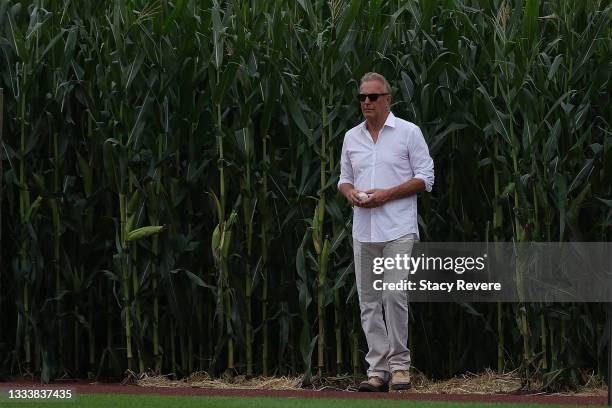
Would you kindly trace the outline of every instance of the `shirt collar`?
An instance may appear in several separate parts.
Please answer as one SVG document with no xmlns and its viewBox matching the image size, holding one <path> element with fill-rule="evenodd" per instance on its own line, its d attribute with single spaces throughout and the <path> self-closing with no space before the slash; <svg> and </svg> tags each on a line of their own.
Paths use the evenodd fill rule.
<svg viewBox="0 0 612 408">
<path fill-rule="evenodd" d="M 396 124 L 396 118 L 392 112 L 390 111 L 385 122 L 384 126 L 388 126 L 394 128 L 395 128 Z"/>
<path fill-rule="evenodd" d="M 383 127 L 388 126 L 392 128 L 396 128 L 396 118 L 392 112 L 390 111 L 383 126 Z M 366 122 L 367 121 L 362 121 L 361 125 L 364 131 L 367 131 Z"/>
</svg>

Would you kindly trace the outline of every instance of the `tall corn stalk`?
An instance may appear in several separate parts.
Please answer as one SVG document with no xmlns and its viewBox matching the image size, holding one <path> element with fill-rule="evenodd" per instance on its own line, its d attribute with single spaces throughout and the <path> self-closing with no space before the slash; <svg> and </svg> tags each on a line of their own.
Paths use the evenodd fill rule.
<svg viewBox="0 0 612 408">
<path fill-rule="evenodd" d="M 218 272 L 218 301 L 221 306 L 219 316 L 221 327 L 225 328 L 225 333 L 219 335 L 226 338 L 227 356 L 227 372 L 233 372 L 235 364 L 234 347 L 234 338 L 235 334 L 231 317 L 233 307 L 232 296 L 232 291 L 229 285 L 229 253 L 232 235 L 232 230 L 236 217 L 235 210 L 226 218 L 227 195 L 225 170 L 226 164 L 224 145 L 225 132 L 222 120 L 223 101 L 225 94 L 234 81 L 238 65 L 237 56 L 239 44 L 230 42 L 227 38 L 230 27 L 231 11 L 231 4 L 224 12 L 223 17 L 219 3 L 215 0 L 211 10 L 213 45 L 212 71 L 214 76 L 213 83 L 213 91 L 215 134 L 215 138 L 217 154 L 217 167 L 219 175 L 219 196 L 213 195 L 216 207 L 218 223 L 212 235 L 213 254 Z M 226 47 L 230 56 L 229 60 L 224 63 Z"/>
<path fill-rule="evenodd" d="M 251 167 L 252 153 L 251 139 L 248 133 L 248 128 L 243 128 L 242 132 L 244 147 L 246 170 L 242 183 L 243 199 L 243 215 L 246 228 L 245 232 L 246 238 L 246 265 L 244 281 L 245 289 L 244 289 L 246 305 L 245 328 L 246 368 L 246 372 L 248 376 L 253 375 L 253 332 L 252 309 L 252 296 L 253 290 L 252 285 L 253 279 L 252 262 L 253 256 L 254 218 L 256 206 L 256 200 L 252 202 Z"/>
</svg>

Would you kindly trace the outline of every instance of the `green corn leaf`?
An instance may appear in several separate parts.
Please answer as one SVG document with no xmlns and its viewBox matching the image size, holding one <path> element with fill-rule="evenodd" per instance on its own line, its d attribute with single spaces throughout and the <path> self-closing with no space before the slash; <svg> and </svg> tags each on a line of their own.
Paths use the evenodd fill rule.
<svg viewBox="0 0 612 408">
<path fill-rule="evenodd" d="M 223 25 L 221 19 L 221 12 L 219 4 L 216 0 L 215 2 L 214 0 L 212 10 L 212 31 L 213 39 L 214 57 L 213 61 L 216 70 L 220 70 L 221 66 L 223 62 L 224 50 L 224 40 L 226 28 Z"/>
<path fill-rule="evenodd" d="M 522 28 L 522 37 L 526 39 L 531 43 L 535 36 L 537 28 L 539 12 L 539 0 L 525 0 L 525 5 L 523 13 Z"/>
<path fill-rule="evenodd" d="M 361 0 L 350 0 L 348 6 L 344 10 L 337 34 L 338 38 L 344 38 L 347 32 L 351 26 L 355 21 L 358 14 L 361 8 Z"/>
<path fill-rule="evenodd" d="M 185 5 L 185 1 L 183 0 L 177 0 L 177 2 L 175 3 L 171 13 L 166 18 L 164 21 L 162 29 L 164 33 L 168 33 L 171 25 L 177 18 L 178 16 L 182 15 Z"/>
</svg>

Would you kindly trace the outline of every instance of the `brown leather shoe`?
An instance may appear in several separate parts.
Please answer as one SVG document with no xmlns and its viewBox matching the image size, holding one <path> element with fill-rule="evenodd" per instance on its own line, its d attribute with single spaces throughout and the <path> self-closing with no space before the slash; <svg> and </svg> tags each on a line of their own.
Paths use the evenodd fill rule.
<svg viewBox="0 0 612 408">
<path fill-rule="evenodd" d="M 377 376 L 370 376 L 367 381 L 360 382 L 358 389 L 359 392 L 387 392 L 389 388 L 388 387 L 388 383 L 381 378 Z"/>
<path fill-rule="evenodd" d="M 406 390 L 411 388 L 410 378 L 408 370 L 397 370 L 392 373 L 392 376 L 390 382 L 390 389 L 393 391 Z"/>
</svg>

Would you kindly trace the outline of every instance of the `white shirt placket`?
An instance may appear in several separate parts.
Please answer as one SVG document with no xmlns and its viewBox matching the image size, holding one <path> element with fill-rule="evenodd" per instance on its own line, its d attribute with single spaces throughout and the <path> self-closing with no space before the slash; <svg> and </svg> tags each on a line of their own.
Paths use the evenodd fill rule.
<svg viewBox="0 0 612 408">
<path fill-rule="evenodd" d="M 384 129 L 384 124 L 379 133 L 375 143 L 370 131 L 366 129 L 367 135 L 369 139 L 372 149 L 372 168 L 370 180 L 370 189 L 376 188 L 375 183 L 376 176 L 377 154 L 378 146 L 381 141 L 381 136 Z M 375 226 L 377 225 L 376 218 L 377 213 L 376 208 L 369 208 L 370 220 L 370 240 L 374 240 L 375 230 Z"/>
</svg>

